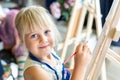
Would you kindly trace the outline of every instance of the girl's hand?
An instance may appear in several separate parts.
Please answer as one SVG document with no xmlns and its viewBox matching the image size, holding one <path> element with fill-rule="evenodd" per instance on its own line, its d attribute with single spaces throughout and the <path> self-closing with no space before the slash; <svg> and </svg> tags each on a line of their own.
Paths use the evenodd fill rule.
<svg viewBox="0 0 120 80">
<path fill-rule="evenodd" d="M 91 52 L 87 45 L 87 42 L 86 42 L 79 44 L 77 47 L 75 53 L 76 51 L 75 60 L 75 67 L 80 67 L 78 66 L 83 67 L 87 67 L 87 65 L 88 65 L 90 61 L 92 56 L 91 57 Z"/>
</svg>

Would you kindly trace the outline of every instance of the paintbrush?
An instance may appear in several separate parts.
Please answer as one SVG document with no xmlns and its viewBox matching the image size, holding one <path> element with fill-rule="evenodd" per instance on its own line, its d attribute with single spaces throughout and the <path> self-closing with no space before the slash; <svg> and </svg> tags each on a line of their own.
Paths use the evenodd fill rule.
<svg viewBox="0 0 120 80">
<path fill-rule="evenodd" d="M 74 57 L 76 53 L 75 51 L 74 53 L 67 58 L 64 62 L 64 64 L 65 64 L 71 60 L 73 56 Z M 86 44 L 89 42 L 87 41 L 85 42 L 83 43 Z"/>
<path fill-rule="evenodd" d="M 64 64 L 65 64 L 71 60 L 73 58 L 71 57 L 75 57 L 73 56 L 77 53 L 76 52 L 74 53 L 67 58 L 64 62 Z"/>
</svg>

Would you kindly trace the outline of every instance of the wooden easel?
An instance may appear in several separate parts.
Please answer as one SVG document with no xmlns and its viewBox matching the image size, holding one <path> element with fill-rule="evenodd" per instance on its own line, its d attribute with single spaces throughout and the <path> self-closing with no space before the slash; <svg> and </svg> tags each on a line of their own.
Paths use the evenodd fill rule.
<svg viewBox="0 0 120 80">
<path fill-rule="evenodd" d="M 109 48 L 112 41 L 112 40 L 116 41 L 119 40 L 120 36 L 120 1 L 118 0 L 114 0 L 113 4 L 108 15 L 106 19 L 106 21 L 103 28 L 102 32 L 99 38 L 95 48 L 93 52 L 93 56 L 90 66 L 90 68 L 89 68 L 87 73 L 85 74 L 87 75 L 85 80 L 98 80 L 98 78 L 100 74 L 100 70 L 102 66 L 106 56 L 110 59 L 111 59 L 119 63 L 120 65 L 120 56 L 118 55 L 113 51 Z"/>
<path fill-rule="evenodd" d="M 100 33 L 102 29 L 101 18 L 99 5 L 99 1 L 97 0 L 92 2 L 89 0 L 84 0 L 82 4 L 81 4 L 80 0 L 75 0 L 75 2 L 72 12 L 70 20 L 68 25 L 68 29 L 65 40 L 63 43 L 63 45 L 61 57 L 61 58 L 63 62 L 66 56 L 66 54 L 67 48 L 70 42 L 74 44 L 73 52 L 74 52 L 74 48 L 75 50 L 77 44 L 82 41 L 82 38 L 80 37 L 81 35 L 82 29 L 83 31 L 83 26 L 85 19 L 85 17 L 87 13 L 87 11 L 89 12 L 88 21 L 87 27 L 86 40 L 88 40 L 90 36 L 91 32 L 90 34 L 91 30 L 94 17 L 95 18 L 97 30 L 97 35 L 99 36 Z M 95 6 L 92 6 L 93 5 Z"/>
</svg>

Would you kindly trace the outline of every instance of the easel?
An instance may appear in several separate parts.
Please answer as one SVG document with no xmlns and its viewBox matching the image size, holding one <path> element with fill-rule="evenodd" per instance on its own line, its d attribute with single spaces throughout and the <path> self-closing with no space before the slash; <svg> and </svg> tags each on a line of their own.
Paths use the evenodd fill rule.
<svg viewBox="0 0 120 80">
<path fill-rule="evenodd" d="M 99 2 L 98 0 L 91 2 L 89 1 L 91 0 L 84 0 L 83 5 L 81 4 L 80 0 L 75 0 L 75 2 L 72 12 L 70 20 L 68 25 L 68 29 L 67 34 L 65 40 L 63 44 L 63 48 L 61 56 L 62 61 L 64 61 L 66 54 L 67 48 L 69 44 L 69 43 L 73 43 L 74 45 L 73 51 L 74 53 L 74 48 L 75 50 L 77 44 L 81 41 L 82 41 L 81 36 L 80 38 L 83 27 L 84 22 L 87 11 L 89 12 L 88 20 L 87 29 L 86 36 L 86 40 L 88 40 L 90 36 L 91 32 L 92 25 L 93 21 L 93 18 L 95 18 L 97 30 L 97 34 L 99 37 L 99 33 L 100 35 L 102 29 L 101 20 L 100 10 L 99 6 Z M 94 5 L 96 6 L 91 6 Z"/>
<path fill-rule="evenodd" d="M 104 61 L 104 60 L 107 55 L 107 58 L 111 59 L 119 63 L 120 65 L 120 56 L 118 55 L 113 51 L 109 48 L 112 41 L 112 40 L 116 41 L 119 40 L 120 36 L 120 1 L 118 0 L 114 0 L 113 4 L 109 13 L 106 19 L 106 21 L 104 25 L 103 29 L 98 41 L 93 53 L 93 58 L 91 62 L 90 67 L 88 70 L 87 75 L 85 80 L 97 80 L 100 74 L 100 70 Z"/>
</svg>

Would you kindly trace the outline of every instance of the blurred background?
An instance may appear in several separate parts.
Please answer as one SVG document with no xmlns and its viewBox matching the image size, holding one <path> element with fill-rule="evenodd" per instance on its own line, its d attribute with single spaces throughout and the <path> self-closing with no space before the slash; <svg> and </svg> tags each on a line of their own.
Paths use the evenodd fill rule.
<svg viewBox="0 0 120 80">
<path fill-rule="evenodd" d="M 95 7 L 96 5 L 95 0 L 82 0 L 78 0 L 78 2 L 77 6 L 76 17 L 74 17 L 73 23 L 72 20 L 74 13 L 73 7 L 75 7 L 75 1 L 77 1 L 77 0 L 0 0 L 0 80 L 24 80 L 23 75 L 23 69 L 25 60 L 27 56 L 27 52 L 21 49 L 22 47 L 20 43 L 19 42 L 19 46 L 16 47 L 16 43 L 19 38 L 17 40 L 16 37 L 18 36 L 13 36 L 15 33 L 16 31 L 14 30 L 15 26 L 8 23 L 14 23 L 14 19 L 16 11 L 19 11 L 21 9 L 28 6 L 35 5 L 40 5 L 46 8 L 50 13 L 55 21 L 56 24 L 61 36 L 61 41 L 55 47 L 55 51 L 57 51 L 57 54 L 64 60 L 74 52 L 74 41 L 76 40 L 75 37 L 77 37 L 77 40 L 79 43 L 84 41 L 88 41 L 88 45 L 90 48 L 92 52 L 93 52 L 99 38 L 98 36 L 99 36 L 102 31 L 103 25 L 104 27 L 105 20 L 108 14 L 112 4 L 114 0 L 97 0 L 96 1 L 98 1 L 98 7 Z M 104 78 L 99 77 L 98 80 L 119 80 L 120 78 L 119 74 L 120 72 L 120 64 L 107 58 L 105 59 L 106 63 L 105 66 L 106 66 Z M 116 52 L 119 58 L 120 52 L 120 40 L 116 42 L 114 41 L 111 42 L 110 48 Z M 66 43 L 65 41 L 66 41 L 69 36 L 69 41 L 67 41 L 69 45 L 67 45 L 66 54 L 65 56 L 60 55 L 63 53 L 64 47 Z M 66 63 L 66 67 L 68 67 L 71 65 L 70 61 L 67 65 Z M 10 14 L 10 11 L 14 10 L 15 10 L 15 12 L 13 11 L 13 14 Z M 98 15 L 98 17 L 97 18 L 93 17 L 94 15 Z M 69 27 L 72 27 L 69 25 L 73 25 L 71 30 Z M 77 30 L 81 32 L 77 34 Z M 6 44 L 10 42 L 13 45 L 8 44 Z M 12 16 L 14 17 L 10 18 L 8 18 Z M 79 30 L 79 27 L 83 27 L 81 28 Z M 97 23 L 101 22 L 100 23 L 100 24 Z M 70 34 L 67 33 L 70 32 Z M 7 46 L 7 47 L 4 46 L 8 45 Z M 80 26 L 75 26 L 78 25 Z M 12 37 L 9 36 L 11 36 L 12 34 Z M 15 40 L 10 40 L 13 39 Z M 17 52 L 19 51 L 20 53 Z M 15 46 L 15 50 L 14 48 Z"/>
</svg>

